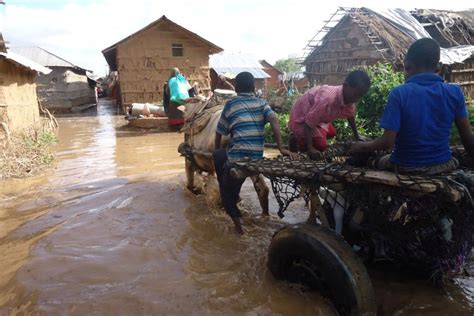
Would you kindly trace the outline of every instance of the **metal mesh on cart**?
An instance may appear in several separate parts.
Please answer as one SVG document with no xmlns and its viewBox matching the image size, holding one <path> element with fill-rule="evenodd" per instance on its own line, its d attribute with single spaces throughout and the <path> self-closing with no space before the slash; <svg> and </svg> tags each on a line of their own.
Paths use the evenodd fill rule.
<svg viewBox="0 0 474 316">
<path fill-rule="evenodd" d="M 345 155 L 346 144 L 330 149 L 319 162 L 306 159 L 294 161 L 282 156 L 272 159 L 248 160 L 237 163 L 237 168 L 252 173 L 260 173 L 272 180 L 272 188 L 279 205 L 279 217 L 283 216 L 290 203 L 299 197 L 307 197 L 310 190 L 317 193 L 323 202 L 330 224 L 334 224 L 331 211 L 337 204 L 344 209 L 344 227 L 352 225 L 354 214 L 362 210 L 363 220 L 359 224 L 357 236 L 352 242 L 370 250 L 373 257 L 384 256 L 420 269 L 429 272 L 434 281 L 439 282 L 447 272 L 460 273 L 472 246 L 473 205 L 470 192 L 474 190 L 474 174 L 456 172 L 434 176 L 404 175 L 391 172 L 371 170 L 366 166 L 374 156 L 350 158 L 358 167 L 347 164 Z"/>
</svg>

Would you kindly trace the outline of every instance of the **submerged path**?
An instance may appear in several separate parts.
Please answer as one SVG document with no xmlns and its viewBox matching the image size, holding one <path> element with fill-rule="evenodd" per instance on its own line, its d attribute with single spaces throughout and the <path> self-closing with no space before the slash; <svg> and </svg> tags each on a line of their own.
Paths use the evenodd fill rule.
<svg viewBox="0 0 474 316">
<path fill-rule="evenodd" d="M 266 250 L 274 232 L 286 223 L 303 221 L 306 217 L 305 206 L 298 202 L 287 212 L 284 221 L 275 216 L 276 204 L 272 197 L 270 218 L 261 217 L 257 198 L 250 182 L 246 183 L 242 192 L 244 219 L 247 234 L 242 238 L 236 236 L 229 220 L 222 212 L 208 208 L 203 196 L 196 197 L 184 190 L 184 162 L 176 150 L 183 136 L 175 133 L 154 133 L 127 129 L 123 117 L 115 115 L 116 108 L 112 102 L 102 100 L 96 110 L 80 116 L 60 117 L 55 167 L 44 174 L 32 178 L 0 182 L 0 315 L 16 314 L 73 315 L 230 315 L 234 314 L 265 315 L 332 315 L 332 308 L 315 293 L 304 293 L 296 287 L 275 281 L 266 268 Z M 408 280 L 401 274 L 371 271 L 380 311 L 386 315 L 474 315 L 474 280 L 469 278 L 459 279 L 448 290 L 448 294 L 440 293 L 422 281 Z"/>
</svg>

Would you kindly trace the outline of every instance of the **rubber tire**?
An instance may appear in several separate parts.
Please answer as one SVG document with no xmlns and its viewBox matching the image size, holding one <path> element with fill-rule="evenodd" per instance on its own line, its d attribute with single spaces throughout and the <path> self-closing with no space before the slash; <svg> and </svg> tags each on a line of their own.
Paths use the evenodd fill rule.
<svg viewBox="0 0 474 316">
<path fill-rule="evenodd" d="M 269 248 L 267 266 L 276 279 L 302 284 L 313 290 L 318 290 L 324 296 L 329 298 L 340 315 L 375 315 L 376 307 L 374 294 L 370 278 L 364 265 L 349 245 L 333 231 L 320 225 L 304 224 L 298 224 L 285 227 L 274 235 Z"/>
</svg>

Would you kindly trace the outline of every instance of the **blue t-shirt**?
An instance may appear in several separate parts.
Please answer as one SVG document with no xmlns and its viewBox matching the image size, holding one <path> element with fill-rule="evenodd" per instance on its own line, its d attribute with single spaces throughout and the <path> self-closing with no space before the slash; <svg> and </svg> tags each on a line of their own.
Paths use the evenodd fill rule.
<svg viewBox="0 0 474 316">
<path fill-rule="evenodd" d="M 260 159 L 263 157 L 264 139 L 264 126 L 269 120 L 269 115 L 274 112 L 266 101 L 258 98 L 249 93 L 242 93 L 227 102 L 224 107 L 216 131 L 222 135 L 231 135 L 230 145 L 227 148 L 227 154 L 229 162 L 234 162 L 242 158 L 247 157 L 254 159 Z"/>
<path fill-rule="evenodd" d="M 444 83 L 441 77 L 433 73 L 422 73 L 410 77 L 404 84 L 397 87 L 391 92 L 380 123 L 381 128 L 397 132 L 394 151 L 391 157 L 391 162 L 404 167 L 415 167 L 430 166 L 444 163 L 450 160 L 452 156 L 449 143 L 451 130 L 454 120 L 468 116 L 462 89 L 457 85 Z"/>
</svg>

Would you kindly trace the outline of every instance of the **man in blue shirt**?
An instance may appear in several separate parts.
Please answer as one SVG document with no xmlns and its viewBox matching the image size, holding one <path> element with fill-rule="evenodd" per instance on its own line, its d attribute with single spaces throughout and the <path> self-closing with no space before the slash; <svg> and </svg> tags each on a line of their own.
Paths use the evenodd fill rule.
<svg viewBox="0 0 474 316">
<path fill-rule="evenodd" d="M 469 122 L 464 97 L 462 91 L 458 85 L 444 83 L 442 78 L 435 73 L 440 57 L 440 46 L 436 41 L 430 38 L 423 38 L 413 43 L 408 49 L 405 60 L 405 83 L 395 88 L 391 92 L 379 126 L 384 129 L 384 135 L 374 141 L 357 143 L 351 146 L 349 152 L 366 152 L 390 149 L 394 146 L 394 150 L 391 156 L 384 157 L 375 162 L 375 168 L 383 170 L 395 170 L 401 172 L 414 172 L 428 174 L 434 174 L 452 171 L 458 167 L 458 162 L 452 155 L 449 142 L 453 121 L 456 125 L 463 144 L 470 156 L 474 158 L 474 141 Z"/>
<path fill-rule="evenodd" d="M 236 230 L 239 234 L 243 234 L 241 222 L 241 213 L 237 206 L 240 190 L 245 179 L 236 179 L 229 173 L 233 163 L 243 158 L 262 159 L 264 146 L 264 127 L 267 122 L 270 123 L 279 149 L 281 154 L 296 158 L 296 155 L 283 148 L 281 134 L 278 119 L 267 102 L 254 96 L 255 86 L 255 80 L 252 74 L 248 72 L 242 72 L 237 75 L 235 79 L 237 96 L 226 103 L 222 112 L 217 128 L 215 139 L 215 150 L 213 154 L 214 163 L 218 180 L 222 203 L 227 212 L 233 220 Z M 226 136 L 230 135 L 230 143 L 226 149 L 221 149 L 221 143 L 222 135 Z"/>
</svg>

